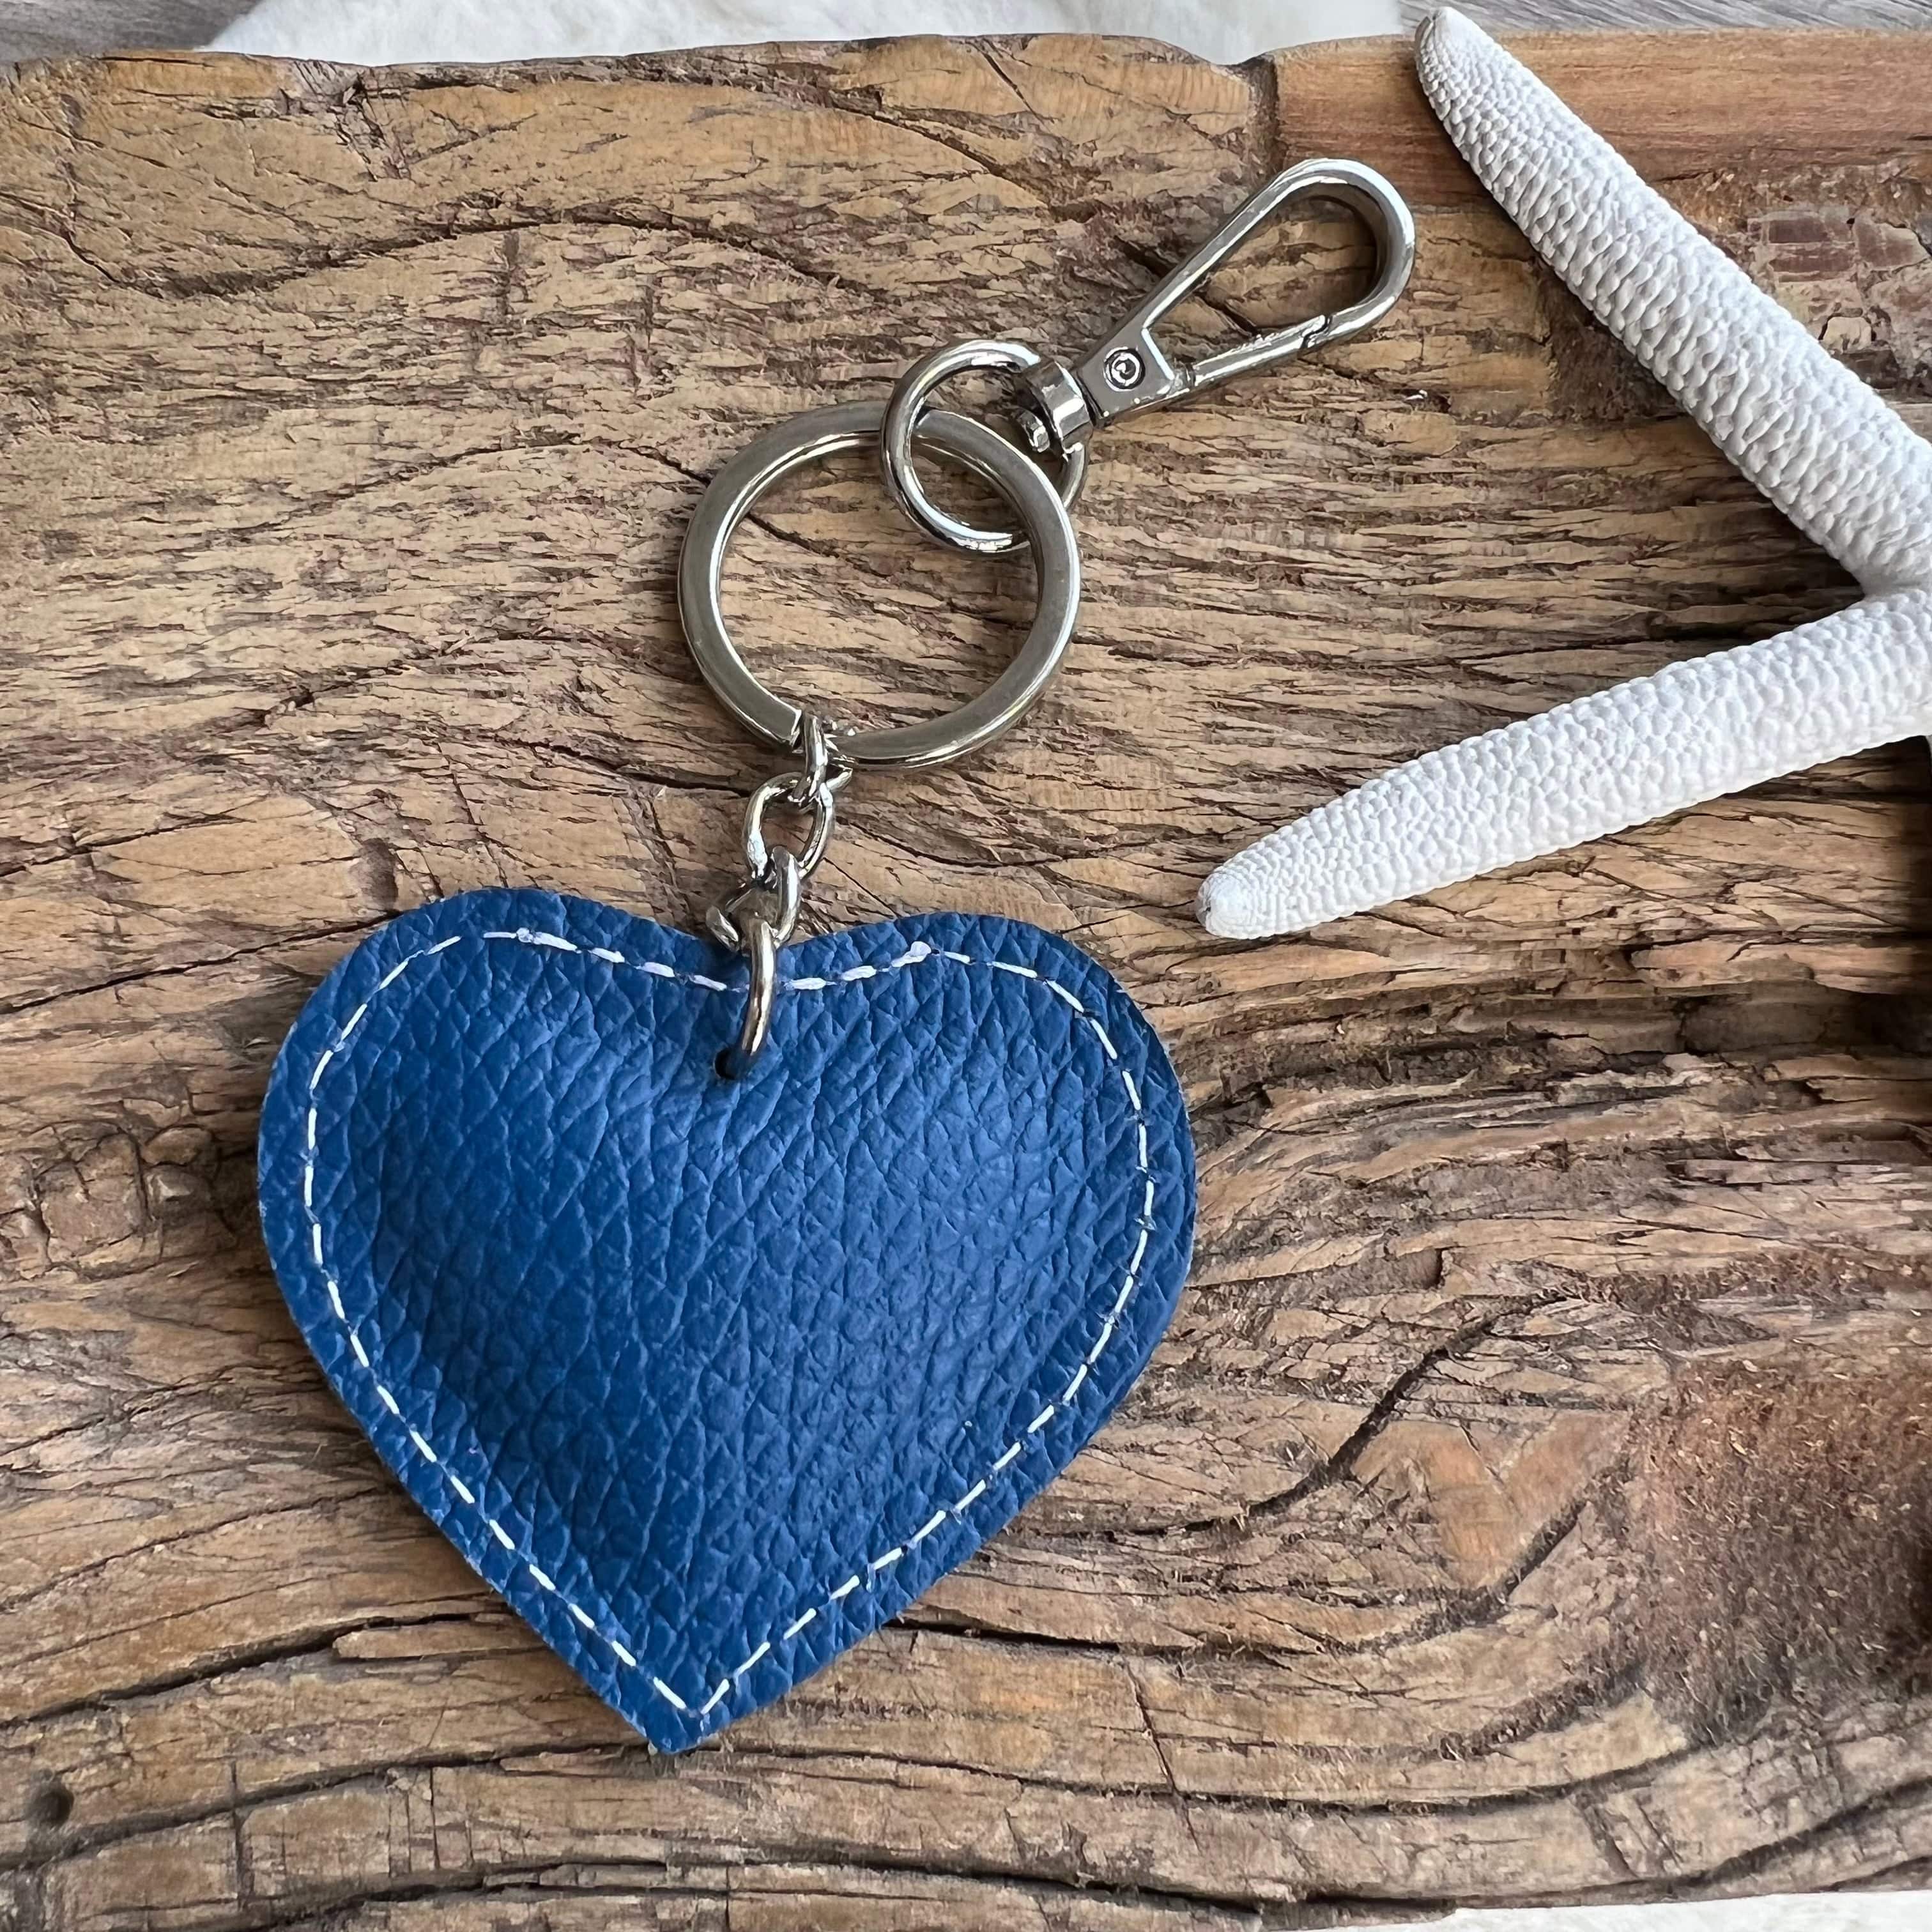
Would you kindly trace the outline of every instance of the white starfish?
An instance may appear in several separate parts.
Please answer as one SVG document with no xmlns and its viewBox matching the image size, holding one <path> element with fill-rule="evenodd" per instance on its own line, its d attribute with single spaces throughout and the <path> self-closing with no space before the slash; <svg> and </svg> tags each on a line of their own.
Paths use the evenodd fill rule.
<svg viewBox="0 0 1932 1932">
<path fill-rule="evenodd" d="M 1294 932 L 1602 836 L 1832 758 L 1932 730 L 1932 447 L 1672 208 L 1528 71 L 1460 14 L 1444 9 L 1418 35 L 1418 66 L 1429 101 L 1465 159 L 1563 281 L 1675 396 L 1720 449 L 1796 525 L 1854 573 L 1868 595 L 1857 605 L 1768 640 L 1682 663 L 1412 760 L 1268 835 L 1216 869 L 1201 891 L 1199 916 L 1213 933 L 1246 939 Z"/>
</svg>

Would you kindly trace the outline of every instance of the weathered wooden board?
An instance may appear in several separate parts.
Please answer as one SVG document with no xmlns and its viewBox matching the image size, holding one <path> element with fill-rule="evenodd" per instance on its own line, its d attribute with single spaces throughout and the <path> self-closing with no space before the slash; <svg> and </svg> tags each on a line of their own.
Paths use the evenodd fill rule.
<svg viewBox="0 0 1932 1932">
<path fill-rule="evenodd" d="M 695 53 L 579 69 L 368 74 L 174 58 L 26 70 L 0 103 L 4 675 L 0 680 L 0 1924 L 25 1932 L 259 1928 L 1064 1928 L 1120 1932 L 1359 1923 L 1450 1904 L 1908 1882 L 1932 1870 L 1932 1391 L 1931 823 L 1924 746 L 1874 754 L 1300 940 L 1244 948 L 1208 941 L 1187 911 L 1199 879 L 1240 841 L 1402 756 L 1838 604 L 1852 594 L 1556 290 L 1436 134 L 1393 44 L 1309 51 L 1228 72 L 1136 44 L 1063 40 Z M 964 905 L 1034 918 L 1094 950 L 1151 1009 L 1196 1108 L 1204 1211 L 1196 1279 L 1144 1385 L 1061 1484 L 910 1618 L 714 1748 L 656 1761 L 483 1592 L 397 1490 L 321 1385 L 266 1271 L 251 1200 L 254 1116 L 276 1043 L 314 980 L 361 933 L 425 896 L 500 880 L 561 886 L 684 921 L 724 882 L 740 800 L 764 765 L 698 686 L 672 609 L 674 554 L 701 481 L 741 440 L 793 409 L 877 393 L 911 352 L 970 333 L 1076 346 L 1267 170 L 1307 151 L 1354 153 L 1393 173 L 1421 218 L 1414 292 L 1373 339 L 1111 431 L 1080 514 L 1090 584 L 1072 665 L 1026 729 L 967 768 L 854 788 L 813 918 Z M 1827 340 L 1932 429 L 1932 91 L 1918 43 L 1816 37 L 1533 42 L 1531 58 Z M 896 530 L 860 465 L 781 499 L 742 546 L 731 603 L 773 670 L 851 716 L 916 716 L 958 696 L 1012 641 L 1027 587 Z M 1180 320 L 1197 345 L 1292 313 L 1360 265 L 1360 237 L 1340 219 L 1275 238 Z"/>
</svg>

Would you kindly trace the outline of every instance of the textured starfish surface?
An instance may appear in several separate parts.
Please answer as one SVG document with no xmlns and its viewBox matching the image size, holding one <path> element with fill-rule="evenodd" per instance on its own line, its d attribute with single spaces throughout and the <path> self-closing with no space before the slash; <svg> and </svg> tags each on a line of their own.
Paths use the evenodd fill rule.
<svg viewBox="0 0 1932 1932">
<path fill-rule="evenodd" d="M 1250 939 L 1292 932 L 1577 844 L 1834 758 L 1932 730 L 1932 447 L 1675 210 L 1530 72 L 1460 14 L 1444 9 L 1418 34 L 1418 67 L 1427 98 L 1465 160 L 1562 280 L 1670 392 L 1726 456 L 1796 526 L 1856 574 L 1868 594 L 1857 605 L 1769 639 L 1679 664 L 1409 760 L 1268 835 L 1216 869 L 1202 890 L 1199 916 L 1216 934 Z"/>
</svg>

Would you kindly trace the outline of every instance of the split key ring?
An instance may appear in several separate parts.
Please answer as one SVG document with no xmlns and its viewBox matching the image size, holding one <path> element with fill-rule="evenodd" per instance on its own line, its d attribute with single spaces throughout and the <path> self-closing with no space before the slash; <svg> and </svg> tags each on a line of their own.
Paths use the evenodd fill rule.
<svg viewBox="0 0 1932 1932">
<path fill-rule="evenodd" d="M 750 1068 L 766 1040 L 777 986 L 777 957 L 798 919 L 802 887 L 822 859 L 836 820 L 835 795 L 856 767 L 936 767 L 993 743 L 1038 701 L 1066 656 L 1077 614 L 1082 572 L 1069 509 L 1084 484 L 1089 437 L 1098 427 L 1359 333 L 1384 314 L 1406 286 L 1415 254 L 1413 220 L 1397 192 L 1376 171 L 1351 160 L 1312 160 L 1280 172 L 1241 206 L 1101 342 L 1071 368 L 1018 343 L 977 339 L 936 352 L 908 368 L 886 400 L 810 410 L 768 431 L 728 462 L 705 491 L 688 530 L 679 563 L 678 598 L 685 633 L 699 670 L 725 710 L 750 732 L 794 762 L 754 793 L 743 830 L 743 874 L 710 914 L 713 933 L 748 962 L 747 1000 L 737 1044 L 719 1066 L 734 1077 Z M 940 717 L 908 725 L 848 732 L 770 689 L 752 670 L 728 632 L 719 598 L 722 570 L 734 536 L 760 497 L 787 476 L 839 452 L 876 448 L 891 495 L 922 529 L 956 548 L 988 556 L 1028 549 L 1036 572 L 1036 613 L 1014 658 L 986 689 Z M 1376 241 L 1377 270 L 1369 291 L 1351 305 L 1314 315 L 1189 364 L 1169 358 L 1155 328 L 1262 224 L 1286 207 L 1313 199 L 1340 201 L 1364 220 Z M 942 511 L 929 499 L 913 466 L 921 448 L 957 462 L 990 484 L 1018 518 L 1017 530 L 984 530 Z M 927 406 L 932 392 L 953 374 L 974 369 L 1006 372 L 1021 392 L 1015 417 L 1024 448 L 974 418 Z M 764 816 L 776 806 L 807 815 L 811 827 L 798 851 L 768 838 Z M 1057 485 L 1041 465 L 1058 463 Z"/>
<path fill-rule="evenodd" d="M 1011 662 L 986 690 L 940 718 L 906 726 L 837 733 L 834 747 L 837 759 L 854 767 L 928 768 L 946 764 L 991 744 L 1017 724 L 1036 704 L 1063 662 L 1072 635 L 1081 586 L 1078 548 L 1067 510 L 1038 465 L 997 431 L 972 418 L 935 410 L 919 418 L 916 440 L 982 477 L 1018 514 L 1036 573 L 1036 608 L 1030 629 Z M 764 494 L 794 472 L 844 452 L 875 447 L 886 410 L 884 403 L 860 403 L 808 411 L 779 424 L 735 455 L 709 485 L 686 536 L 679 567 L 678 598 L 686 637 L 700 673 L 724 707 L 754 736 L 784 752 L 800 752 L 806 744 L 808 714 L 800 706 L 770 690 L 753 673 L 729 634 L 719 602 L 722 568 L 732 540 L 746 516 Z"/>
</svg>

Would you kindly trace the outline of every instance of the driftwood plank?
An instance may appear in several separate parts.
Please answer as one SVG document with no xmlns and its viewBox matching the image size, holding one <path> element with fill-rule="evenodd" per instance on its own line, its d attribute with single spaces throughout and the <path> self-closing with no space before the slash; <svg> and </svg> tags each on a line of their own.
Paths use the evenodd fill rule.
<svg viewBox="0 0 1932 1932">
<path fill-rule="evenodd" d="M 1054 40 L 716 52 L 534 70 L 368 74 L 178 58 L 23 70 L 0 101 L 0 1925 L 45 1932 L 261 1928 L 1046 1928 L 1141 1932 L 1364 1922 L 1466 1902 L 1642 1897 L 1922 1880 L 1932 1868 L 1932 1394 L 1931 820 L 1923 746 L 1870 755 L 1295 942 L 1234 948 L 1204 939 L 1186 910 L 1199 879 L 1239 842 L 1395 760 L 1640 671 L 1832 609 L 1852 595 L 1554 288 L 1440 140 L 1393 44 L 1304 50 L 1230 72 L 1136 44 Z M 313 982 L 362 932 L 425 896 L 500 880 L 561 886 L 684 921 L 723 883 L 739 800 L 762 765 L 698 687 L 675 628 L 672 561 L 701 479 L 745 436 L 793 409 L 874 393 L 919 349 L 988 332 L 1076 347 L 1266 170 L 1310 149 L 1360 154 L 1410 192 L 1423 236 L 1414 294 L 1372 339 L 1112 431 L 1080 516 L 1090 585 L 1072 665 L 1026 730 L 964 770 L 856 788 L 812 910 L 821 924 L 938 905 L 1018 914 L 1078 938 L 1149 1005 L 1189 1087 L 1202 1150 L 1203 1231 L 1194 1284 L 1143 1388 L 1061 1483 L 908 1618 L 714 1748 L 656 1760 L 484 1593 L 392 1485 L 320 1384 L 268 1278 L 253 1215 L 253 1120 L 275 1045 Z M 1806 322 L 1932 430 L 1932 100 L 1916 43 L 1816 37 L 1538 41 L 1531 58 Z M 777 500 L 739 556 L 731 604 L 775 671 L 854 718 L 929 712 L 1010 647 L 1028 586 L 896 529 L 858 466 Z M 1294 314 L 1359 271 L 1361 238 L 1340 218 L 1275 237 L 1180 319 L 1196 346 Z"/>
</svg>

